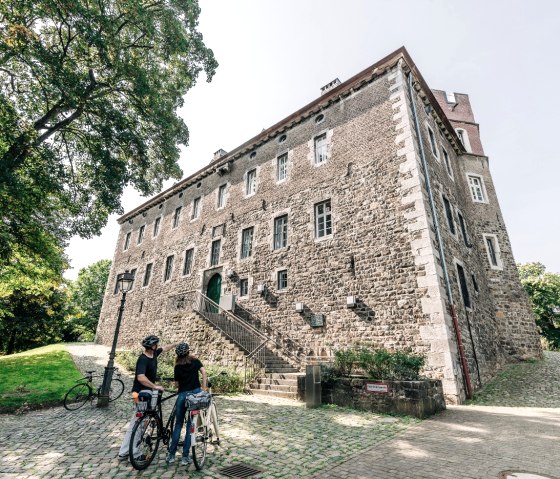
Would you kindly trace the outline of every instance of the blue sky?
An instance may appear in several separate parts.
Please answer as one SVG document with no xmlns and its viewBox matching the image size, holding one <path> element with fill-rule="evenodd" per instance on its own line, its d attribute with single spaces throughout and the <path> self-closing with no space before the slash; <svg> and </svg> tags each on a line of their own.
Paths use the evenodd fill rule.
<svg viewBox="0 0 560 479">
<path fill-rule="evenodd" d="M 555 141 L 560 131 L 558 116 L 560 111 L 560 56 L 556 50 L 560 42 L 560 2 L 554 0 L 529 2 L 497 0 L 459 2 L 448 0 L 286 0 L 280 2 L 263 0 L 201 0 L 200 31 L 220 64 L 212 83 L 206 83 L 203 76 L 187 95 L 182 114 L 190 130 L 190 145 L 183 151 L 180 164 L 186 177 L 211 161 L 213 152 L 221 148 L 230 151 L 319 96 L 319 88 L 337 77 L 344 81 L 404 44 L 431 88 L 469 94 L 491 170 L 517 262 L 541 261 L 551 271 L 560 273 L 560 217 L 556 210 L 559 196 L 560 154 Z M 72 267 L 65 275 L 73 280 L 80 269 L 100 259 L 112 259 L 119 228 L 114 215 L 100 237 L 87 240 L 74 238 L 66 251 Z M 129 188 L 123 199 L 124 210 L 129 211 L 146 200 Z"/>
</svg>

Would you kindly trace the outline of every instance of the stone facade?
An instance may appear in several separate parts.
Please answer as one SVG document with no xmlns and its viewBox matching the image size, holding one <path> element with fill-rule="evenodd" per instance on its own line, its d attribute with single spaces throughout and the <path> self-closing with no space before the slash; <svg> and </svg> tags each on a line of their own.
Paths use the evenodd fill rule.
<svg viewBox="0 0 560 479">
<path fill-rule="evenodd" d="M 488 380 L 507 359 L 541 355 L 537 332 L 527 299 L 519 283 L 509 240 L 467 95 L 455 95 L 461 103 L 450 120 L 445 112 L 449 105 L 444 92 L 431 92 L 404 48 L 325 93 L 310 104 L 229 153 L 219 152 L 208 166 L 120 218 L 121 227 L 97 333 L 97 341 L 108 345 L 112 338 L 120 296 L 114 292 L 117 273 L 135 269 L 136 283 L 127 300 L 119 347 L 133 347 L 145 334 L 156 333 L 167 339 L 187 338 L 200 356 L 241 365 L 244 355 L 189 308 L 189 292 L 237 296 L 237 302 L 254 318 L 267 322 L 309 358 L 330 359 L 334 350 L 357 344 L 407 350 L 427 356 L 426 375 L 441 380 L 448 401 L 462 401 L 468 376 L 475 389 Z M 459 112 L 464 110 L 472 153 L 468 153 L 455 132 Z M 484 202 L 475 202 L 467 174 L 483 180 Z M 499 267 L 490 264 L 488 237 L 497 250 Z M 356 308 L 347 308 L 348 296 L 356 297 Z M 450 304 L 456 306 L 456 323 L 450 313 Z M 296 312 L 295 303 L 304 303 L 304 312 Z M 464 286 L 460 286 L 459 267 L 463 270 Z"/>
</svg>

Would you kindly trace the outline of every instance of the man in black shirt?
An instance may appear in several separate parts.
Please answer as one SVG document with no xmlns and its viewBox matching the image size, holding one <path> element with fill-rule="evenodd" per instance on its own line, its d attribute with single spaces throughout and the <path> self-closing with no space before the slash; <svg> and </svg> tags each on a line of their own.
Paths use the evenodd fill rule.
<svg viewBox="0 0 560 479">
<path fill-rule="evenodd" d="M 139 357 L 137 361 L 133 386 L 132 391 L 137 393 L 143 390 L 148 389 L 164 391 L 163 386 L 155 384 L 157 373 L 157 359 L 160 354 L 168 351 L 174 348 L 181 343 L 176 343 L 158 348 L 159 340 L 157 336 L 151 335 L 142 340 L 142 346 L 146 349 Z M 126 433 L 118 455 L 119 460 L 128 460 L 130 438 L 136 417 L 134 412 Z"/>
</svg>

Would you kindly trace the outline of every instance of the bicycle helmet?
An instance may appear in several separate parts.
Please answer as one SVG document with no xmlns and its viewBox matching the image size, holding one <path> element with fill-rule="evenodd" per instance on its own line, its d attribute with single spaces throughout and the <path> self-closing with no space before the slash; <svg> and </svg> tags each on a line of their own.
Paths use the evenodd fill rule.
<svg viewBox="0 0 560 479">
<path fill-rule="evenodd" d="M 144 348 L 149 348 L 159 343 L 159 337 L 158 337 L 154 335 L 149 335 L 141 343 Z"/>
<path fill-rule="evenodd" d="M 183 357 L 188 355 L 190 349 L 188 344 L 184 342 L 181 342 L 176 348 L 176 355 L 180 357 Z"/>
</svg>

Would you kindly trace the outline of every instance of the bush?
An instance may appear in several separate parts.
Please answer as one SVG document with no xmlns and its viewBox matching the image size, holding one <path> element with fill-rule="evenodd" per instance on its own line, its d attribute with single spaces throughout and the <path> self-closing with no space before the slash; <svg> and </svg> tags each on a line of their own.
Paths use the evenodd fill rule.
<svg viewBox="0 0 560 479">
<path fill-rule="evenodd" d="M 352 372 L 355 365 L 358 360 L 358 357 L 356 351 L 352 349 L 345 349 L 343 350 L 336 350 L 334 353 L 335 358 L 334 363 L 334 369 L 338 372 L 340 376 L 349 376 Z"/>
</svg>

